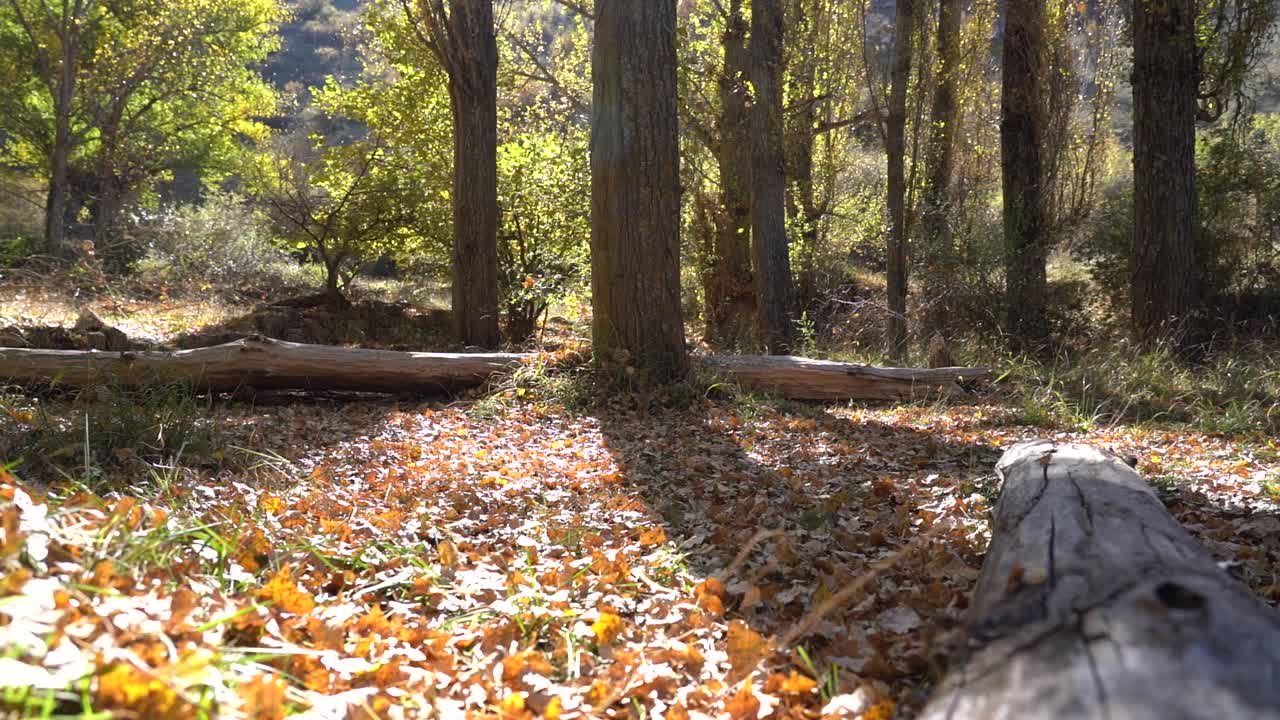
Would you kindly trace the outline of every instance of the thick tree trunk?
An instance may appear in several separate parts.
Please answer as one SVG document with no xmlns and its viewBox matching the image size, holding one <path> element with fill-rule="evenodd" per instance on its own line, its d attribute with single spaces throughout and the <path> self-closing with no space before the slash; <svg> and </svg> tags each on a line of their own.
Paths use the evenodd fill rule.
<svg viewBox="0 0 1280 720">
<path fill-rule="evenodd" d="M 494 373 L 506 371 L 526 361 L 530 355 L 509 353 L 479 354 L 414 353 L 302 344 L 252 337 L 217 346 L 176 352 L 112 352 L 40 350 L 0 348 L 0 381 L 30 386 L 82 387 L 99 383 L 132 386 L 185 382 L 201 390 L 229 392 L 247 388 L 417 393 L 452 391 L 478 385 Z M 983 368 L 950 368 L 938 370 L 897 369 L 778 356 L 715 356 L 701 360 L 707 368 L 743 385 L 800 400 L 893 400 L 922 397 L 959 390 L 957 382 L 987 376 Z"/>
<path fill-rule="evenodd" d="M 827 361 L 788 356 L 711 356 L 699 360 L 704 366 L 745 387 L 777 394 L 790 399 L 816 401 L 845 400 L 893 401 L 950 395 L 961 391 L 960 383 L 987 377 L 991 372 L 985 368 L 941 368 L 937 369 L 885 368 L 859 364 Z"/>
<path fill-rule="evenodd" d="M 746 43 L 747 25 L 742 13 L 740 0 L 731 0 L 722 41 L 724 68 L 718 84 L 721 110 L 716 158 L 720 177 L 721 209 L 716 222 L 716 238 L 711 270 L 706 285 L 707 321 L 707 339 L 715 347 L 736 347 L 749 340 L 754 333 L 756 303 L 751 264 L 751 147 L 749 71 L 750 56 Z"/>
<path fill-rule="evenodd" d="M 937 34 L 938 68 L 930 117 L 930 130 L 926 155 L 927 172 L 923 197 L 922 244 L 924 259 L 922 292 L 928 299 L 923 318 L 924 338 L 935 334 L 950 335 L 947 285 L 953 282 L 958 266 L 952 235 L 950 190 L 957 119 L 956 88 L 963 6 L 962 0 L 939 0 Z"/>
<path fill-rule="evenodd" d="M 286 389 L 357 391 L 392 393 L 437 393 L 477 386 L 494 373 L 511 369 L 529 356 L 518 354 L 463 354 L 415 353 L 300 344 L 257 337 L 253 337 L 213 347 L 173 352 L 115 352 L 0 349 L 0 378 L 17 384 L 77 387 L 101 383 L 129 386 L 186 382 L 200 390 L 219 391 Z"/>
<path fill-rule="evenodd" d="M 1136 472 L 1118 457 L 1091 447 L 1040 442 L 1022 444 L 1007 452 L 996 468 L 1004 483 L 995 514 L 992 542 L 971 604 L 967 656 L 952 669 L 920 717 L 926 720 L 1003 717 L 1030 720 L 1105 718 L 1121 720 L 1280 718 L 1280 615 L 1219 568 L 1212 556 L 1179 526 Z"/>
<path fill-rule="evenodd" d="M 454 132 L 452 302 L 455 340 L 467 346 L 490 348 L 499 345 L 497 232 L 499 220 L 496 160 L 497 137 L 496 80 L 498 60 L 492 0 L 452 0 L 450 20 L 450 93 Z"/>
<path fill-rule="evenodd" d="M 592 287 L 594 352 L 603 361 L 629 365 L 647 372 L 649 380 L 661 381 L 682 377 L 688 368 L 680 287 L 680 187 L 677 125 L 676 0 L 597 0 L 592 62 L 593 88 L 591 155 L 592 173 Z"/>
<path fill-rule="evenodd" d="M 1182 347 L 1195 340 L 1195 316 L 1200 304 L 1200 267 L 1197 255 L 1197 230 L 1198 220 L 1195 169 L 1195 123 L 1200 72 L 1197 57 L 1195 0 L 1135 0 L 1133 16 L 1134 54 L 1132 77 L 1134 101 L 1134 166 L 1135 242 L 1131 297 L 1134 328 L 1138 337 L 1147 343 L 1169 338 Z"/>
<path fill-rule="evenodd" d="M 781 76 L 783 60 L 783 16 L 781 0 L 754 0 L 752 7 L 751 51 L 752 59 L 752 83 L 755 91 L 752 122 L 752 208 L 753 250 L 761 332 L 770 354 L 787 354 L 794 343 L 794 317 L 795 293 L 788 252 L 785 211 L 785 184 Z"/>
<path fill-rule="evenodd" d="M 1049 248 L 1041 152 L 1045 136 L 1041 78 L 1044 37 L 1044 11 L 1040 0 L 1008 0 L 1003 54 L 1001 155 L 1004 207 L 1007 333 L 1016 349 L 1039 352 L 1046 348 L 1048 341 L 1046 262 Z"/>
<path fill-rule="evenodd" d="M 888 312 L 886 332 L 889 356 L 896 362 L 904 363 L 909 356 L 907 313 L 908 278 L 908 241 L 906 227 L 905 137 L 907 114 L 908 82 L 910 78 L 915 24 L 915 0 L 896 0 L 894 54 L 886 129 L 887 179 L 887 204 L 890 227 L 887 252 L 887 296 Z"/>
</svg>

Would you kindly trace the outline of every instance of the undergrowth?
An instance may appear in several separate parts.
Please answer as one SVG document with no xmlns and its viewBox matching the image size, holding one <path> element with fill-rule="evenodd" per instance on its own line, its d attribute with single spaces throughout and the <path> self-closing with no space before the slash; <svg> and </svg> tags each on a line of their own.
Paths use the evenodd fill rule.
<svg viewBox="0 0 1280 720">
<path fill-rule="evenodd" d="M 1007 356 L 988 360 L 998 369 L 997 386 L 1002 387 L 1009 403 L 1019 410 L 1014 420 L 1025 425 L 1087 431 L 1102 426 L 1130 423 L 1190 426 L 1202 431 L 1238 435 L 1280 432 L 1280 358 L 1267 351 L 1263 340 L 1245 341 L 1193 364 L 1182 360 L 1164 348 L 1143 350 L 1124 339 L 1078 354 L 1063 352 L 1044 362 L 1021 356 Z"/>
</svg>

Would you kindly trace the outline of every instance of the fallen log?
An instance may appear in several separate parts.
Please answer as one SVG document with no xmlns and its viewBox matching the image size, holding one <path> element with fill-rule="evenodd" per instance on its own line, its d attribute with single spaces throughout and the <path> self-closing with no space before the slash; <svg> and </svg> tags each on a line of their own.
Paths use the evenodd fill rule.
<svg viewBox="0 0 1280 720">
<path fill-rule="evenodd" d="M 744 387 L 774 393 L 794 400 L 903 400 L 959 393 L 962 383 L 990 376 L 990 369 L 960 367 L 929 369 L 903 368 L 886 368 L 860 364 L 818 360 L 788 356 L 713 356 L 701 359 L 705 366 Z"/>
<path fill-rule="evenodd" d="M 188 383 L 201 391 L 230 392 L 247 389 L 266 390 L 289 389 L 355 391 L 413 394 L 447 392 L 479 385 L 496 372 L 510 369 L 530 356 L 519 354 L 463 354 L 404 352 L 302 344 L 254 336 L 216 346 L 171 352 L 163 351 L 116 352 L 41 350 L 0 348 L 0 379 L 17 384 L 74 387 L 105 383 L 127 387 L 178 382 Z"/>
<path fill-rule="evenodd" d="M 992 542 L 969 610 L 968 645 L 920 716 L 927 720 L 980 718 L 1156 720 L 1163 719 L 1280 718 L 1280 612 L 1262 603 L 1226 571 L 1177 523 L 1135 471 L 1116 456 L 1088 446 L 1036 442 L 1020 445 L 1008 451 L 996 467 L 1004 486 L 995 512 Z"/>
<path fill-rule="evenodd" d="M 303 344 L 254 336 L 211 347 L 174 351 L 105 352 L 0 348 L 0 380 L 25 385 L 55 385 L 79 387 L 102 382 L 124 386 L 186 381 L 201 390 L 218 391 L 292 389 L 416 393 L 448 392 L 478 385 L 495 373 L 513 368 L 531 356 L 517 353 L 467 354 L 401 352 Z M 959 391 L 959 382 L 988 375 L 984 368 L 955 368 L 933 369 L 886 368 L 792 357 L 728 356 L 702 358 L 704 365 L 733 382 L 798 400 L 900 400 Z"/>
</svg>

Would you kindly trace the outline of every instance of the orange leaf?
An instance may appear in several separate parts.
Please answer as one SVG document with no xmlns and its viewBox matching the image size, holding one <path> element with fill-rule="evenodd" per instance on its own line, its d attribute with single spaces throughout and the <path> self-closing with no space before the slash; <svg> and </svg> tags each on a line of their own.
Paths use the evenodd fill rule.
<svg viewBox="0 0 1280 720">
<path fill-rule="evenodd" d="M 768 654 L 770 650 L 770 643 L 767 638 L 753 630 L 744 623 L 736 620 L 728 628 L 727 649 L 727 654 L 733 669 L 731 678 L 736 679 L 745 677 L 751 673 Z"/>
<path fill-rule="evenodd" d="M 755 720 L 758 716 L 761 705 L 760 701 L 756 696 L 749 680 L 745 680 L 738 691 L 733 697 L 726 702 L 725 711 L 732 720 Z"/>
<path fill-rule="evenodd" d="M 667 539 L 663 528 L 658 526 L 642 532 L 639 539 L 642 546 L 649 547 L 664 544 Z"/>
<path fill-rule="evenodd" d="M 315 605 L 314 599 L 307 593 L 292 579 L 290 567 L 286 565 L 265 585 L 258 592 L 256 596 L 260 599 L 273 601 L 287 612 L 302 615 L 309 613 L 314 609 Z"/>
</svg>

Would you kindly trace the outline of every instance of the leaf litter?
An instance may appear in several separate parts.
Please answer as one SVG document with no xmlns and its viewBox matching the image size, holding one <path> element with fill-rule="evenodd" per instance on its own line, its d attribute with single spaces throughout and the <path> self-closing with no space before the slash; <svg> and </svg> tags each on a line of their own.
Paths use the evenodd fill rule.
<svg viewBox="0 0 1280 720">
<path fill-rule="evenodd" d="M 624 397 L 589 412 L 570 412 L 530 397 L 482 414 L 475 404 L 216 406 L 209 411 L 219 433 L 248 460 L 236 469 L 188 470 L 161 487 L 96 493 L 72 482 L 38 487 L 9 472 L 0 474 L 0 684 L 10 707 L 77 713 L 84 707 L 141 717 L 347 718 L 452 717 L 533 718 L 883 718 L 912 716 L 942 673 L 981 565 L 996 490 L 990 469 L 1004 447 L 1045 432 L 1017 426 L 999 405 L 874 408 L 736 402 L 707 398 L 679 408 Z M 1088 441 L 1137 458 L 1145 477 L 1174 481 L 1161 486 L 1172 512 L 1222 559 L 1243 562 L 1248 580 L 1270 603 L 1280 599 L 1275 491 L 1279 460 L 1273 440 L 1119 426 L 1056 439 Z"/>
</svg>

